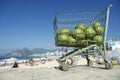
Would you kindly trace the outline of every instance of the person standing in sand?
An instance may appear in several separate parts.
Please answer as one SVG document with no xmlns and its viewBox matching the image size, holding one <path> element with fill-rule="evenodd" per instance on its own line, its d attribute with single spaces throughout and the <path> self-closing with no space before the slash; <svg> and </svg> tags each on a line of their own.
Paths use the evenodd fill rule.
<svg viewBox="0 0 120 80">
<path fill-rule="evenodd" d="M 29 61 L 30 65 L 33 66 L 34 60 L 31 58 Z"/>
</svg>

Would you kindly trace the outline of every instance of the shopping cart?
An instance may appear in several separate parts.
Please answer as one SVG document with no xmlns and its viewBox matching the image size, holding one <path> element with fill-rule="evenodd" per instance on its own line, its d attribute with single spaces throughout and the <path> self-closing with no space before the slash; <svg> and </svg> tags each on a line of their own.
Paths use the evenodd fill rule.
<svg viewBox="0 0 120 80">
<path fill-rule="evenodd" d="M 94 54 L 98 54 L 102 56 L 103 57 L 105 62 L 105 66 L 107 69 L 111 69 L 112 67 L 111 61 L 106 57 L 106 39 L 107 35 L 108 25 L 109 14 L 110 8 L 112 5 L 109 5 L 106 9 L 100 10 L 76 10 L 72 11 L 58 12 L 56 13 L 54 23 L 55 40 L 55 45 L 59 47 L 71 47 L 76 48 L 75 50 L 68 53 L 67 53 L 58 59 L 57 60 L 59 63 L 61 69 L 64 70 L 64 71 L 69 69 L 69 65 L 65 63 L 66 61 L 66 59 L 68 59 L 74 56 L 79 55 L 85 54 L 86 56 L 87 64 L 90 65 L 92 64 L 91 60 L 88 57 L 88 55 Z M 80 39 L 75 38 L 72 43 L 66 40 L 68 40 L 68 36 L 67 38 L 66 35 L 70 35 L 73 36 L 73 31 L 74 33 L 75 28 L 78 24 L 82 24 L 81 23 L 85 25 L 86 27 L 87 28 L 95 25 L 95 23 L 99 23 L 104 27 L 104 31 L 101 35 L 102 37 L 102 41 L 99 43 L 92 38 L 93 39 L 90 39 L 86 37 L 84 37 L 84 39 Z M 62 37 L 64 39 L 60 40 L 59 36 L 63 33 L 58 32 L 62 29 L 64 29 L 63 32 L 67 31 L 65 32 L 67 33 L 66 34 L 63 34 Z M 69 33 L 68 34 L 67 32 L 71 32 Z M 78 40 L 76 41 L 75 41 L 76 39 Z M 68 29 L 69 27 L 69 31 Z M 86 36 L 86 34 L 84 35 Z"/>
</svg>

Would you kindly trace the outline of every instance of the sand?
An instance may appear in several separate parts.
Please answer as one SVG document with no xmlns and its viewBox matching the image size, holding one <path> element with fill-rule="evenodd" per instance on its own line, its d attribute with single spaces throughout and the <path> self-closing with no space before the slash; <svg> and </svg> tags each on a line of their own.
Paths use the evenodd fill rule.
<svg viewBox="0 0 120 80">
<path fill-rule="evenodd" d="M 87 66 L 86 64 L 86 60 L 82 59 L 84 60 L 79 61 L 77 66 L 73 67 L 70 68 L 69 71 L 62 71 L 54 67 L 58 67 L 58 63 L 54 60 L 55 61 L 48 62 L 45 64 L 40 64 L 32 66 L 27 65 L 23 64 L 21 64 L 20 63 L 19 68 L 11 68 L 11 66 L 1 67 L 0 68 L 0 80 L 120 80 L 120 65 L 117 65 L 113 66 L 113 68 L 109 70 L 105 69 L 105 66 L 104 65 L 94 64 L 91 66 Z"/>
</svg>

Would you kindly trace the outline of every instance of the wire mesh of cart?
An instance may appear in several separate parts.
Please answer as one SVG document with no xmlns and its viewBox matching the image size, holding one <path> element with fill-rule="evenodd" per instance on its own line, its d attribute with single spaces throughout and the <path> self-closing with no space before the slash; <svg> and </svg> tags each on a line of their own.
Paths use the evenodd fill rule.
<svg viewBox="0 0 120 80">
<path fill-rule="evenodd" d="M 58 12 L 56 13 L 54 23 L 55 39 L 55 44 L 56 46 L 73 47 L 87 47 L 87 46 L 92 44 L 96 44 L 101 46 L 102 45 L 105 51 L 106 47 L 106 40 L 107 34 L 108 22 L 109 14 L 109 10 L 111 6 L 110 4 L 109 7 L 105 9 L 101 10 L 78 10 L 72 11 Z"/>
</svg>

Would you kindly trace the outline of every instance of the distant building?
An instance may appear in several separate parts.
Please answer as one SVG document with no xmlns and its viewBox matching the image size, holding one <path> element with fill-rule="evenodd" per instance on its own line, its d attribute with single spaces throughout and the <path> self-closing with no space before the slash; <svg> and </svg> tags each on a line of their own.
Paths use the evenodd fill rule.
<svg viewBox="0 0 120 80">
<path fill-rule="evenodd" d="M 113 51 L 116 47 L 117 48 L 120 49 L 120 41 L 113 40 L 109 40 L 111 41 L 108 41 L 108 46 L 112 48 Z"/>
</svg>

